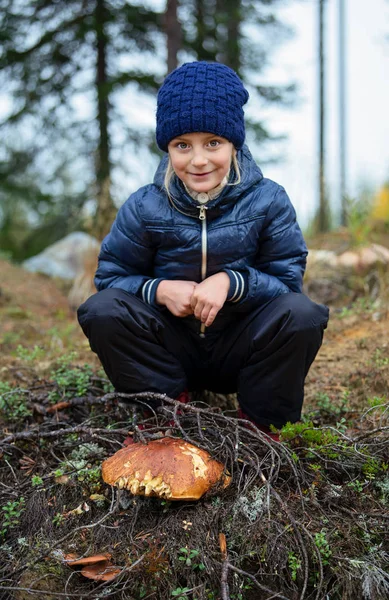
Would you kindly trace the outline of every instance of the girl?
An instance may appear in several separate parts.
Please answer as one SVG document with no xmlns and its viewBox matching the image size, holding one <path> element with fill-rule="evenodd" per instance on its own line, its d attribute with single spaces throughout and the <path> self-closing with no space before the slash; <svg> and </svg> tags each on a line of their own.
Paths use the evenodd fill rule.
<svg viewBox="0 0 389 600">
<path fill-rule="evenodd" d="M 291 202 L 281 186 L 263 176 L 244 143 L 245 133 L 243 106 L 248 101 L 248 93 L 238 75 L 226 65 L 193 61 L 178 68 L 167 77 L 158 94 L 156 137 L 159 148 L 167 153 L 158 169 L 153 183 L 136 191 L 120 209 L 110 232 L 103 242 L 95 282 L 99 292 L 87 300 L 78 310 L 79 322 L 117 391 L 129 393 L 153 391 L 176 398 L 185 390 L 204 389 L 225 393 L 237 392 L 241 416 L 253 420 L 263 431 L 270 432 L 269 426 L 281 427 L 300 418 L 304 392 L 304 380 L 320 346 L 328 318 L 328 307 L 316 304 L 302 294 L 302 280 L 305 268 L 307 251 Z"/>
</svg>

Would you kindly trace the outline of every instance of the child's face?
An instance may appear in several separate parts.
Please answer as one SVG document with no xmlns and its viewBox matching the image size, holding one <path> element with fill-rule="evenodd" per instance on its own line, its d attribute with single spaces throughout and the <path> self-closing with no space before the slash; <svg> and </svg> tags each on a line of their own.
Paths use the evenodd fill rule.
<svg viewBox="0 0 389 600">
<path fill-rule="evenodd" d="M 196 192 L 208 192 L 218 186 L 229 172 L 233 154 L 235 151 L 233 144 L 226 139 L 209 133 L 192 133 L 184 134 L 174 139 L 169 143 L 168 150 L 173 168 L 176 174 L 187 187 Z"/>
</svg>

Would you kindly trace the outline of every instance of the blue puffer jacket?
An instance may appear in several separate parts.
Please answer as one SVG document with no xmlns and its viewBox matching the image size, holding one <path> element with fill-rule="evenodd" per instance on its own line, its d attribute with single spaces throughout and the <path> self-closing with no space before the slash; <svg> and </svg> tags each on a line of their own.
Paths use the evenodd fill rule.
<svg viewBox="0 0 389 600">
<path fill-rule="evenodd" d="M 123 289 L 141 298 L 149 304 L 155 304 L 156 287 L 162 279 L 189 280 L 199 282 L 206 277 L 224 270 L 229 275 L 231 284 L 227 301 L 209 330 L 215 331 L 227 325 L 237 312 L 248 312 L 281 294 L 292 292 L 301 292 L 307 252 L 306 246 L 296 219 L 295 211 L 284 189 L 279 185 L 263 176 L 246 146 L 237 154 L 241 172 L 241 182 L 237 185 L 226 185 L 218 197 L 208 202 L 205 209 L 186 192 L 181 182 L 175 177 L 171 184 L 171 201 L 162 187 L 167 161 L 165 156 L 158 169 L 153 184 L 142 187 L 129 198 L 120 209 L 110 232 L 102 243 L 95 283 L 98 290 L 111 287 Z M 184 319 L 190 326 L 200 328 L 200 322 L 191 316 Z"/>
</svg>

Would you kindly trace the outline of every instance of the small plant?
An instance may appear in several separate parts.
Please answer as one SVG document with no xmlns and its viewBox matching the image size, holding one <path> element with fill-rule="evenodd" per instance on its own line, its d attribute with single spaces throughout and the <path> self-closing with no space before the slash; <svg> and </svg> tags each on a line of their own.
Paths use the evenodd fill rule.
<svg viewBox="0 0 389 600">
<path fill-rule="evenodd" d="M 351 305 L 346 307 L 342 307 L 337 314 L 340 319 L 348 317 L 353 315 L 357 315 L 374 311 L 377 305 L 375 301 L 372 301 L 370 298 L 362 297 L 354 301 Z M 366 338 L 362 338 L 356 342 L 357 346 L 361 348 L 366 348 Z"/>
<path fill-rule="evenodd" d="M 63 514 L 58 512 L 53 518 L 52 521 L 53 524 L 57 527 L 61 526 L 65 518 Z"/>
<path fill-rule="evenodd" d="M 383 480 L 375 482 L 375 486 L 379 489 L 382 495 L 381 498 L 382 502 L 389 505 L 389 475 L 386 475 L 386 476 Z"/>
<path fill-rule="evenodd" d="M 95 492 L 99 490 L 101 486 L 101 469 L 100 460 L 104 455 L 104 449 L 95 443 L 86 443 L 81 445 L 72 451 L 68 460 L 61 463 L 60 468 L 53 472 L 54 477 L 61 477 L 64 473 L 74 471 L 76 472 L 75 476 L 78 481 L 88 486 L 90 492 Z M 99 461 L 98 465 L 92 463 L 97 460 Z"/>
<path fill-rule="evenodd" d="M 365 475 L 367 479 L 373 480 L 380 472 L 385 470 L 385 463 L 381 465 L 381 461 L 373 457 L 369 456 L 366 461 L 362 466 L 362 470 Z"/>
<path fill-rule="evenodd" d="M 291 576 L 293 581 L 296 581 L 297 577 L 297 573 L 300 568 L 301 570 L 302 564 L 302 563 L 300 559 L 293 553 L 295 552 L 289 552 L 288 557 L 288 564 L 289 568 L 291 571 Z"/>
<path fill-rule="evenodd" d="M 91 490 L 95 491 L 101 487 L 101 466 L 96 466 L 94 467 L 87 467 L 78 471 L 77 476 L 78 481 L 87 485 L 91 488 Z"/>
<path fill-rule="evenodd" d="M 382 351 L 380 348 L 376 348 L 373 355 L 373 361 L 377 367 L 387 366 L 389 363 L 389 357 L 386 357 L 382 355 Z"/>
<path fill-rule="evenodd" d="M 368 403 L 371 408 L 380 407 L 384 408 L 388 401 L 386 397 L 385 396 L 381 397 L 374 396 L 373 398 L 368 398 Z"/>
<path fill-rule="evenodd" d="M 347 228 L 351 238 L 351 244 L 357 247 L 366 244 L 372 229 L 372 225 L 369 216 L 371 212 L 371 200 L 370 202 L 365 198 L 357 199 L 348 197 L 346 200 L 346 206 Z"/>
<path fill-rule="evenodd" d="M 185 565 L 192 568 L 194 570 L 198 569 L 199 570 L 204 570 L 205 566 L 200 560 L 200 554 L 199 550 L 194 549 L 190 550 L 186 547 L 179 550 L 181 555 L 177 560 L 185 562 Z"/>
<path fill-rule="evenodd" d="M 327 393 L 319 392 L 316 396 L 316 403 L 319 410 L 332 415 L 336 416 L 340 416 L 345 411 L 347 404 L 349 400 L 350 392 L 349 390 L 344 390 L 341 396 L 340 404 L 335 403 L 333 399 L 331 399 Z"/>
<path fill-rule="evenodd" d="M 354 491 L 360 493 L 362 492 L 364 488 L 364 484 L 358 480 L 354 480 L 356 481 L 351 481 L 347 483 L 347 487 L 348 487 Z"/>
<path fill-rule="evenodd" d="M 56 370 L 51 373 L 51 377 L 56 385 L 56 389 L 49 393 L 49 400 L 54 403 L 62 399 L 63 398 L 77 396 L 79 397 L 83 396 L 87 393 L 90 386 L 93 373 L 91 366 L 86 364 L 82 367 L 71 367 L 71 362 L 76 357 L 76 353 L 72 352 L 58 360 L 59 365 Z"/>
<path fill-rule="evenodd" d="M 13 422 L 25 419 L 27 417 L 31 416 L 32 411 L 27 404 L 27 402 L 29 395 L 28 391 L 21 390 L 20 388 L 13 388 L 7 383 L 0 382 L 0 413 L 9 421 Z"/>
<path fill-rule="evenodd" d="M 281 429 L 281 437 L 283 441 L 290 441 L 295 440 L 301 442 L 308 447 L 316 448 L 333 444 L 339 444 L 339 437 L 335 432 L 322 428 L 316 428 L 310 420 L 306 422 L 299 422 L 293 424 L 289 422 Z"/>
<path fill-rule="evenodd" d="M 187 593 L 191 591 L 191 588 L 186 587 L 184 588 L 179 587 L 177 588 L 171 592 L 171 596 L 175 598 L 177 600 L 187 600 L 188 596 L 187 597 Z"/>
<path fill-rule="evenodd" d="M 58 478 L 63 476 L 65 472 L 62 468 L 58 468 L 51 474 L 56 478 Z"/>
<path fill-rule="evenodd" d="M 337 309 L 340 311 L 336 314 L 339 318 L 340 319 L 346 318 L 352 315 L 353 313 L 352 307 L 347 307 L 345 306 L 340 309 Z"/>
<path fill-rule="evenodd" d="M 36 345 L 32 348 L 23 347 L 22 345 L 18 345 L 16 349 L 16 356 L 22 360 L 31 362 L 35 360 L 39 359 L 43 357 L 45 353 L 44 349 Z"/>
<path fill-rule="evenodd" d="M 255 522 L 259 516 L 263 514 L 267 507 L 267 501 L 268 503 L 266 488 L 264 487 L 254 487 L 247 496 L 239 496 L 236 501 L 233 507 L 233 512 L 235 517 L 243 514 L 250 522 Z"/>
<path fill-rule="evenodd" d="M 327 539 L 327 533 L 323 528 L 321 531 L 315 534 L 315 544 L 319 551 L 321 556 L 323 565 L 329 565 L 329 560 L 332 555 L 332 551 L 331 551 L 329 543 Z"/>
<path fill-rule="evenodd" d="M 347 429 L 347 422 L 345 418 L 343 417 L 336 423 L 336 427 L 339 432 L 344 433 Z"/>
<path fill-rule="evenodd" d="M 4 517 L 0 534 L 4 538 L 8 530 L 14 527 L 19 524 L 20 517 L 25 509 L 25 502 L 24 497 L 20 497 L 20 499 L 14 501 L 10 501 L 5 504 L 1 508 L 4 514 Z"/>
<path fill-rule="evenodd" d="M 38 475 L 33 475 L 31 479 L 31 483 L 33 487 L 37 487 L 41 485 L 43 485 L 43 479 Z"/>
</svg>

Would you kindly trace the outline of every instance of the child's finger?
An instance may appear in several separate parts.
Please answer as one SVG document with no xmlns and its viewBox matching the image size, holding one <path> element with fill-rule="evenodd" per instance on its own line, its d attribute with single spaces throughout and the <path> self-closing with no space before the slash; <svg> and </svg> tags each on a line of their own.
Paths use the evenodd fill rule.
<svg viewBox="0 0 389 600">
<path fill-rule="evenodd" d="M 206 327 L 209 327 L 213 322 L 219 311 L 219 309 L 215 307 L 212 307 L 208 314 L 208 315 L 205 322 Z"/>
<path fill-rule="evenodd" d="M 194 311 L 194 315 L 197 319 L 201 319 L 203 310 L 204 310 L 204 302 L 202 302 L 198 301 L 195 307 Z"/>
</svg>

